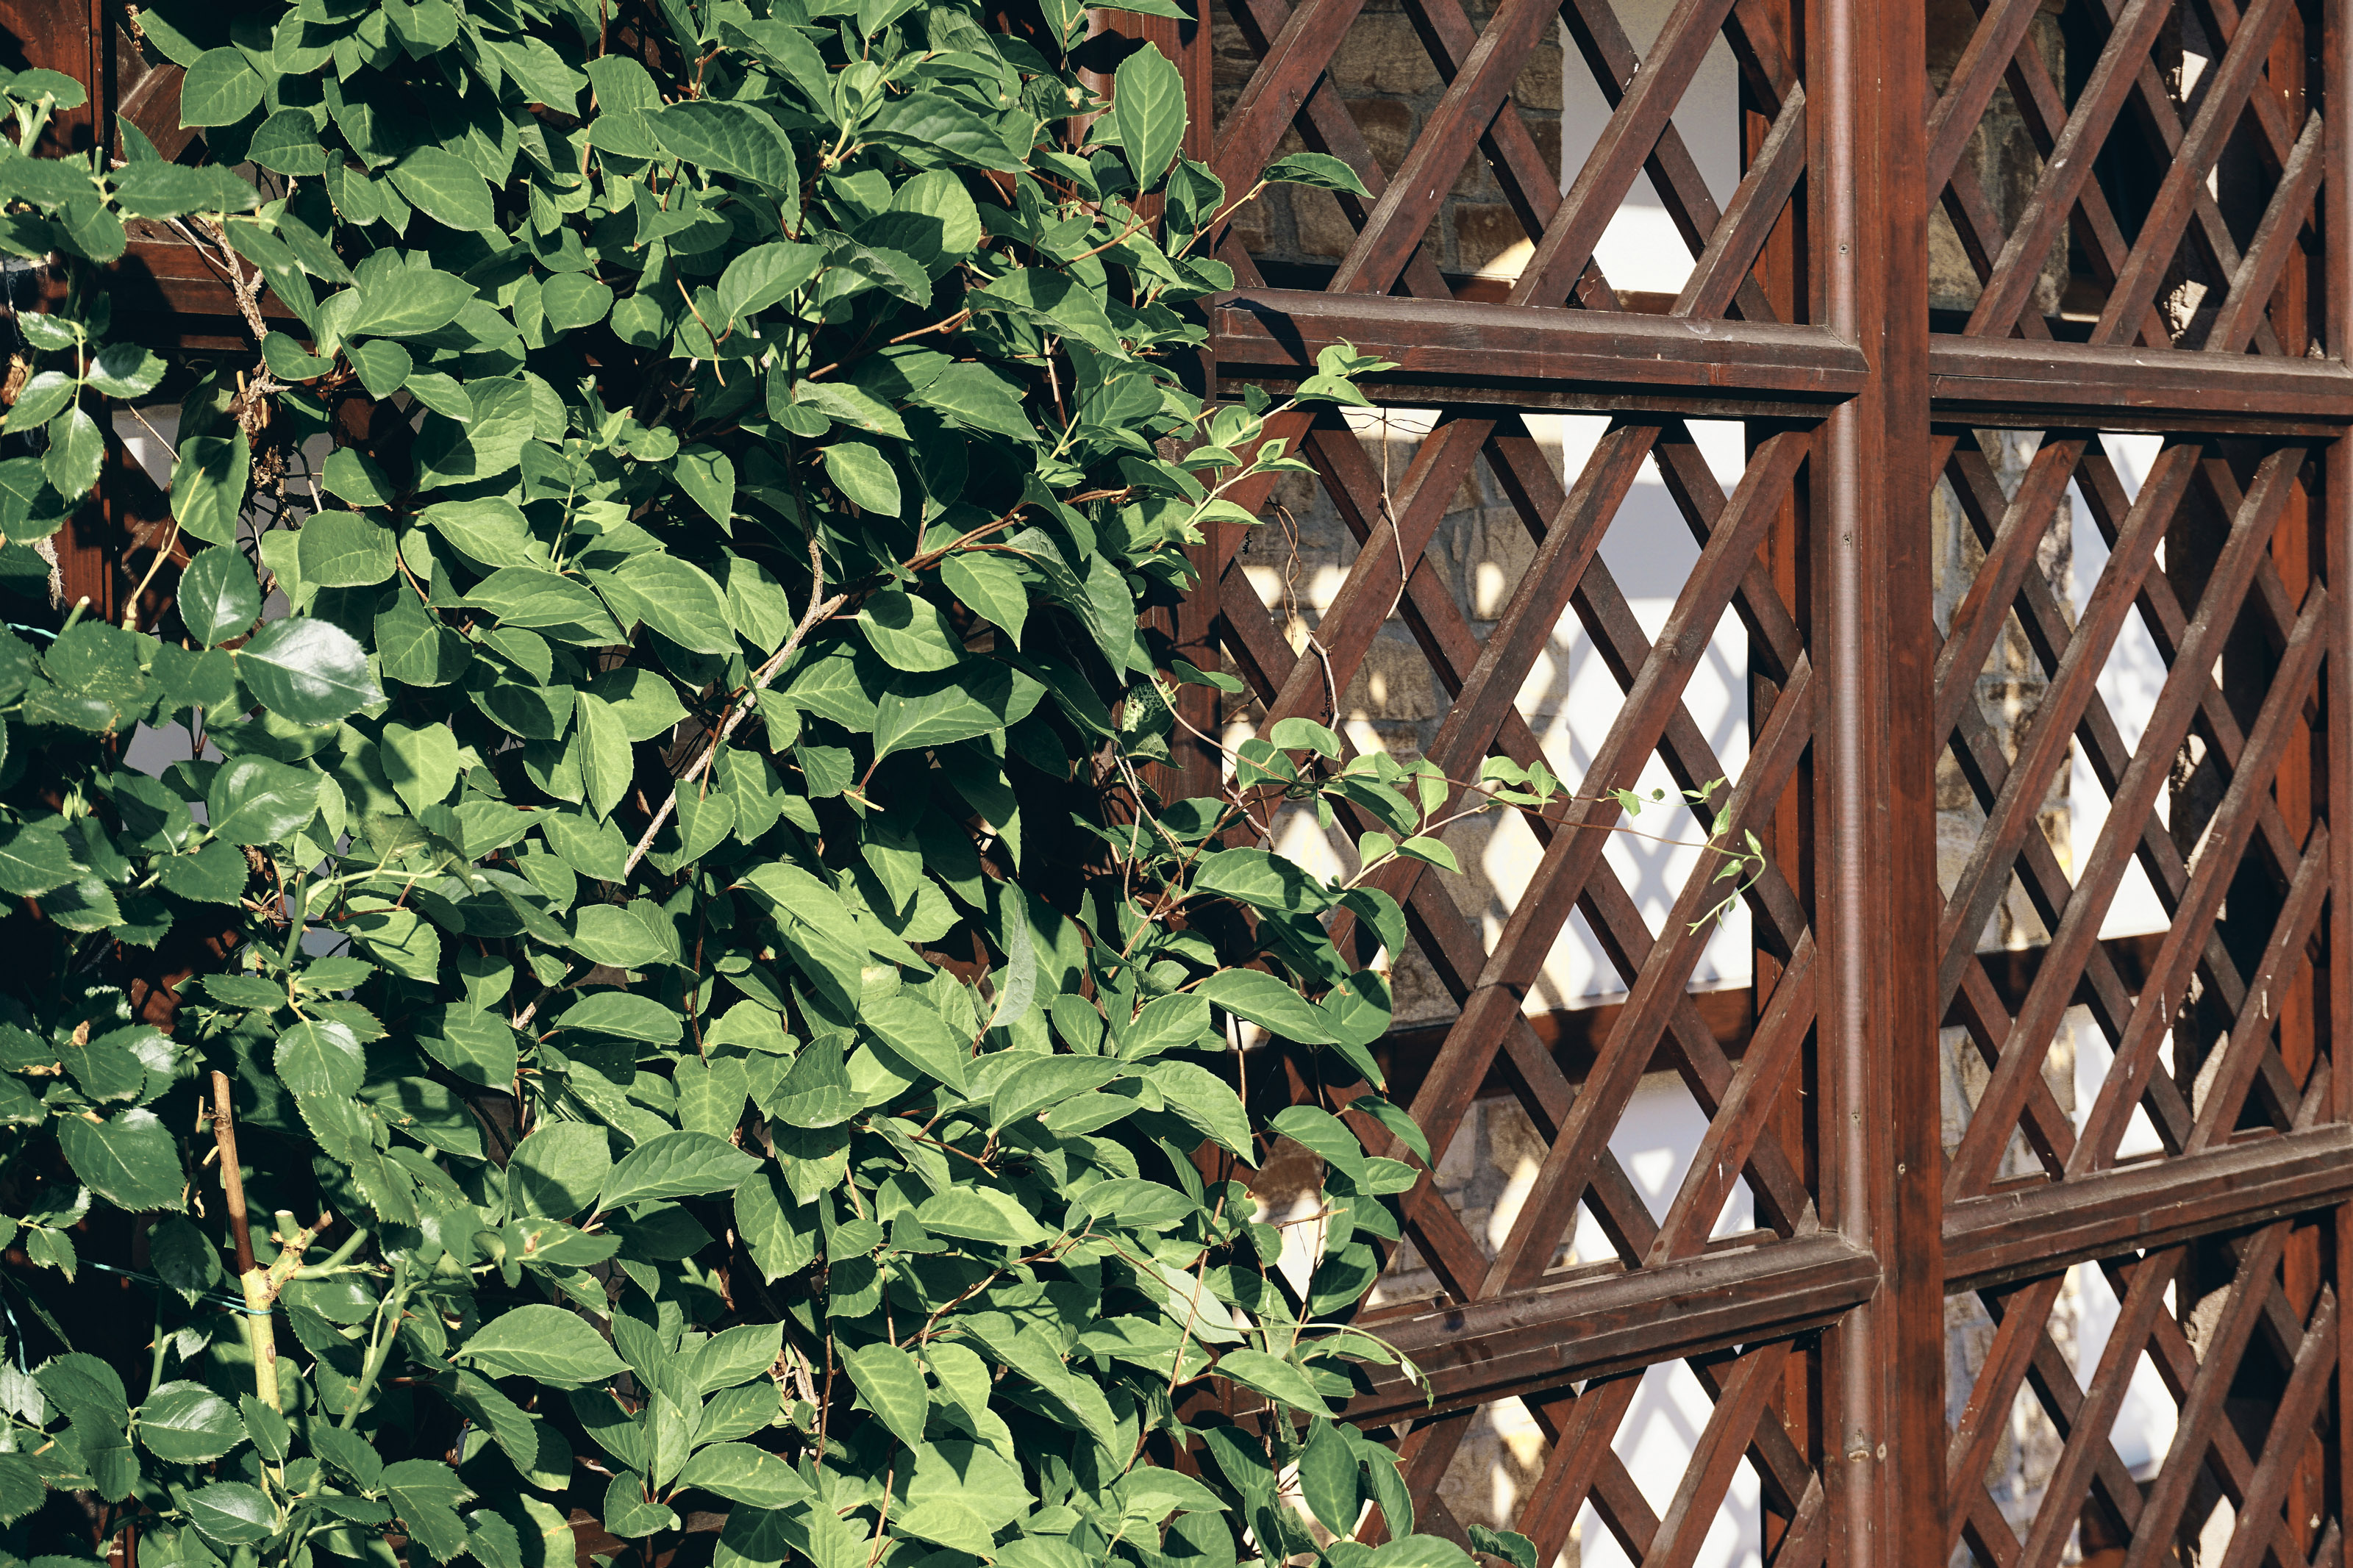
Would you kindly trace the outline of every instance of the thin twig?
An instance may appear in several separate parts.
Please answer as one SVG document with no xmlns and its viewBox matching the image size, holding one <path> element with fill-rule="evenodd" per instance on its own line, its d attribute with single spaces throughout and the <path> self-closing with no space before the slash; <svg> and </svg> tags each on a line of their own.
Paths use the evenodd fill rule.
<svg viewBox="0 0 2353 1568">
<path fill-rule="evenodd" d="M 675 810 L 681 787 L 698 780 L 714 761 L 719 746 L 731 737 L 753 705 L 747 703 L 732 709 L 697 759 L 678 775 L 667 798 L 656 812 L 626 861 L 623 875 L 624 882 L 650 850 L 657 836 Z M 750 690 L 765 690 L 784 664 L 797 651 L 807 635 L 846 604 L 849 595 L 844 593 L 822 599 L 825 580 L 821 548 L 813 533 L 809 541 L 813 576 L 809 606 L 782 647 L 756 671 Z"/>
</svg>

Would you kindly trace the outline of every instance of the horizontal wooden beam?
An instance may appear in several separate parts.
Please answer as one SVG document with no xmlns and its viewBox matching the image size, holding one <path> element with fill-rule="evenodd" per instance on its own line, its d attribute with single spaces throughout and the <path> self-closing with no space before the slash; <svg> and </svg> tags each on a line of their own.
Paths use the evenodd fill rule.
<svg viewBox="0 0 2353 1568">
<path fill-rule="evenodd" d="M 122 257 L 106 271 L 118 333 L 154 349 L 210 352 L 235 351 L 251 353 L 256 349 L 228 283 L 196 247 L 171 237 L 133 237 Z M 266 287 L 259 299 L 260 312 L 269 324 L 307 340 L 309 331 Z"/>
<path fill-rule="evenodd" d="M 1940 335 L 1931 339 L 1930 382 L 1933 416 L 1978 426 L 2328 436 L 2353 423 L 2353 374 L 2340 362 L 2244 354 L 2229 354 Z"/>
<path fill-rule="evenodd" d="M 1349 1418 L 1368 1424 L 1438 1413 L 1738 1344 L 1766 1342 L 1822 1326 L 1871 1296 L 1879 1268 L 1870 1255 L 1827 1233 L 1729 1247 L 1689 1259 L 1633 1271 L 1617 1271 L 1490 1300 L 1365 1321 L 1365 1326 L 1409 1357 L 1429 1382 L 1429 1394 L 1394 1367 L 1367 1367 L 1375 1385 L 1347 1406 Z"/>
<path fill-rule="evenodd" d="M 1455 300 L 1421 300 L 1272 288 L 1239 290 L 1206 301 L 1210 347 L 1220 379 L 1286 390 L 1312 373 L 1317 352 L 1338 342 L 1398 363 L 1398 369 L 1363 383 L 1375 401 L 1389 405 L 1680 413 L 1717 417 L 1811 417 L 1860 389 L 1867 368 L 1859 351 L 1820 328 L 1610 311 L 1504 306 L 1478 297 L 1486 291 L 1467 284 Z M 1932 416 L 1943 422 L 1979 426 L 2326 436 L 2353 426 L 2353 372 L 2341 362 L 1937 334 L 1930 342 Z"/>
<path fill-rule="evenodd" d="M 1880 1281 L 1876 1260 L 1831 1234 L 1820 1233 L 1790 1239 L 1736 1237 L 1697 1258 L 1639 1270 L 1600 1265 L 1538 1289 L 1489 1300 L 1366 1315 L 1361 1323 L 1413 1362 L 1429 1389 L 1391 1367 L 1367 1366 L 1372 1385 L 1345 1407 L 1348 1418 L 1368 1425 L 1453 1410 L 1721 1349 L 1773 1341 L 1824 1325 L 1873 1295 Z M 1943 1226 L 1948 1294 L 2016 1283 L 2084 1262 L 2250 1226 L 2353 1197 L 2353 1128 L 2339 1126 L 2253 1139 L 2208 1154 L 2135 1164 L 2062 1183 L 2038 1183 L 1947 1207 Z"/>
<path fill-rule="evenodd" d="M 1398 363 L 1399 369 L 1366 380 L 1367 395 L 1386 404 L 1488 405 L 1562 409 L 1643 409 L 1723 417 L 1813 417 L 1860 390 L 1868 370 L 1861 352 L 1821 329 L 1614 312 L 1267 289 L 1215 296 L 1207 305 L 1211 346 L 1220 380 L 1286 387 L 1313 374 L 1317 353 L 1338 342 Z"/>
<path fill-rule="evenodd" d="M 2251 1139 L 2210 1153 L 2144 1162 L 2058 1183 L 2039 1182 L 1947 1206 L 1942 1228 L 1949 1293 L 2043 1277 L 2078 1262 L 2176 1243 L 2197 1236 L 2247 1226 L 2353 1196 L 2353 1128 L 2341 1125 Z"/>
</svg>

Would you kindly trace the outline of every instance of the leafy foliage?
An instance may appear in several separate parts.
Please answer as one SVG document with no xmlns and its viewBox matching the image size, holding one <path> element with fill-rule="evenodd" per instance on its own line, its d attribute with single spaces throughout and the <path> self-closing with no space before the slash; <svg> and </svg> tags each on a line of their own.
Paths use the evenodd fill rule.
<svg viewBox="0 0 2353 1568">
<path fill-rule="evenodd" d="M 717 1511 L 716 1565 L 1223 1564 L 1316 1554 L 1337 1568 L 1464 1562 L 1414 1524 L 1393 1453 L 1335 1415 L 1386 1346 L 1350 1323 L 1430 1152 L 1380 1089 L 1387 982 L 1359 956 L 1404 944 L 1398 905 L 1356 879 L 1324 881 L 1264 847 L 1285 803 L 1368 814 L 1363 870 L 1399 855 L 1446 866 L 1449 811 L 1557 806 L 1558 783 L 1509 768 L 1451 782 L 1293 720 L 1240 748 L 1225 796 L 1164 799 L 1176 684 L 1232 685 L 1171 657 L 1150 620 L 1194 580 L 1186 552 L 1247 476 L 1288 468 L 1264 395 L 1207 407 L 1173 368 L 1202 334 L 1182 306 L 1232 281 L 1200 243 L 1229 198 L 1183 144 L 1183 82 L 1156 51 L 1131 53 L 1098 100 L 1071 61 L 1086 14 L 1053 0 L 1021 37 L 958 0 L 309 0 L 231 10 L 179 0 L 137 13 L 209 161 L 171 163 L 126 124 L 121 162 L 30 155 L 75 84 L 38 71 L 6 83 L 0 248 L 65 261 L 63 307 L 26 315 L 0 470 L 0 579 L 20 608 L 0 640 L 0 888 L 15 900 L 0 1042 L 10 1368 L 0 1369 L 0 1510 L 14 1553 L 88 1559 L 100 1534 L 134 1528 L 143 1568 L 471 1559 L 486 1568 L 563 1563 L 583 1516 L 649 1564 Z M 168 505 L 187 563 L 160 626 L 48 613 L 38 552 L 98 481 L 112 405 L 179 397 Z M 251 353 L 176 365 L 116 335 L 100 267 L 125 252 L 129 220 L 170 224 L 238 281 Z M 1323 1205 L 1301 1289 L 1237 1173 L 1287 1137 L 1324 1163 Z M 1324 1100 L 1256 1121 L 1226 1072 L 1245 1027 L 1303 1047 Z M 92 1342 L 79 1317 L 99 1280 L 153 1307 L 152 1344 Z M 1374 363 L 1339 347 L 1299 397 L 1351 403 Z M 1267 177 L 1352 189 L 1336 161 L 1303 153 Z M 158 777 L 129 763 L 141 728 L 177 748 Z M 1527 1567 L 1524 1540 L 1482 1532 L 1481 1548 Z"/>
</svg>

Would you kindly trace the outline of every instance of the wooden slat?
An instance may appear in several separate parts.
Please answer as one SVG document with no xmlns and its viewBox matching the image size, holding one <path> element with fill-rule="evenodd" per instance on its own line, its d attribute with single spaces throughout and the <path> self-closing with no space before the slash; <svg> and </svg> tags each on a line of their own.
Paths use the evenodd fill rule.
<svg viewBox="0 0 2353 1568">
<path fill-rule="evenodd" d="M 2341 362 L 2198 354 L 2185 352 L 1983 339 L 1940 334 L 1931 339 L 1931 407 L 1936 418 L 1983 426 L 2086 428 L 2179 432 L 2216 430 L 2289 434 L 2334 432 L 2353 422 L 2353 375 Z"/>
<path fill-rule="evenodd" d="M 1785 1338 L 1820 1324 L 1870 1295 L 1879 1270 L 1869 1256 L 1830 1236 L 1723 1247 L 1694 1258 L 1403 1317 L 1367 1317 L 1366 1325 L 1408 1355 L 1429 1379 L 1437 1404 L 1425 1407 L 1420 1387 L 1393 1368 L 1368 1367 L 1375 1387 L 1345 1407 L 1349 1418 L 1371 1425 L 1430 1409 L 1446 1410 L 1739 1344 Z"/>
<path fill-rule="evenodd" d="M 1427 395 L 1459 404 L 1474 391 L 1477 403 L 1550 405 L 1568 385 L 1591 395 L 1665 394 L 1723 413 L 1814 413 L 1859 389 L 1868 367 L 1858 351 L 1820 329 L 1620 313 L 1275 289 L 1247 289 L 1212 298 L 1207 309 L 1220 381 L 1270 381 L 1309 374 L 1321 349 L 1344 341 L 1401 367 L 1373 380 L 1367 394 L 1388 403 Z M 1395 383 L 1411 384 L 1413 394 L 1382 389 Z"/>
<path fill-rule="evenodd" d="M 2286 1134 L 2260 1136 L 2191 1157 L 2154 1159 L 2057 1183 L 2032 1183 L 1947 1205 L 1945 1225 L 1947 1290 L 1980 1289 L 2040 1277 L 2081 1262 L 2133 1250 L 2157 1247 L 2341 1202 L 2353 1194 L 2353 1128 L 2330 1126 Z"/>
</svg>

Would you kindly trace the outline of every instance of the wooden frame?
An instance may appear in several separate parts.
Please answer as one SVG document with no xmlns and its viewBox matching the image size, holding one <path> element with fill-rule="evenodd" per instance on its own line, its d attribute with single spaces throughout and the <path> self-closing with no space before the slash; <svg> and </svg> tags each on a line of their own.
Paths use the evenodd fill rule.
<svg viewBox="0 0 2353 1568">
<path fill-rule="evenodd" d="M 2346 0 L 2068 0 L 2061 14 L 2092 51 L 2059 77 L 2033 33 L 2042 0 L 1975 0 L 1968 45 L 1932 92 L 1922 5 L 1841 0 L 1682 0 L 1639 59 L 1608 0 L 1499 0 L 1481 23 L 1457 0 L 1404 0 L 1445 89 L 1394 169 L 1377 160 L 1328 72 L 1365 0 L 1229 0 L 1257 64 L 1238 102 L 1214 112 L 1204 1 L 1198 24 L 1102 14 L 1101 29 L 1155 43 L 1182 63 L 1197 109 L 1189 149 L 1241 190 L 1290 132 L 1354 167 L 1370 197 L 1342 203 L 1357 236 L 1322 290 L 1271 288 L 1235 232 L 1217 238 L 1239 287 L 1206 310 L 1211 377 L 1284 388 L 1340 339 L 1398 362 L 1378 395 L 1446 416 L 1388 487 L 1338 419 L 1287 422 L 1360 546 L 1303 660 L 1248 582 L 1231 526 L 1195 551 L 1204 582 L 1169 625 L 1178 649 L 1244 677 L 1262 723 L 1331 710 L 1393 612 L 1452 701 L 1428 753 L 1461 779 L 1488 755 L 1543 755 L 1514 699 L 1561 617 L 1574 613 L 1626 694 L 1594 742 L 1589 783 L 1625 784 L 1653 755 L 1688 784 L 1725 773 L 1682 700 L 1709 627 L 1735 614 L 1751 645 L 1752 742 L 1730 808 L 1772 851 L 1747 900 L 1758 949 L 1747 992 L 1691 996 L 1700 879 L 1654 930 L 1599 854 L 1610 806 L 1580 800 L 1534 823 L 1543 861 L 1493 946 L 1419 865 L 1381 877 L 1461 1011 L 1451 1026 L 1386 1047 L 1418 1121 L 1441 1151 L 1482 1094 L 1514 1096 L 1549 1149 L 1515 1224 L 1483 1247 L 1429 1180 L 1406 1196 L 1407 1237 L 1440 1295 L 1367 1315 L 1430 1379 L 1374 1381 L 1351 1415 L 1396 1436 L 1427 1527 L 1462 1533 L 1436 1489 L 1477 1409 L 1516 1396 L 1546 1436 L 1543 1472 L 1514 1521 L 1552 1561 L 1587 1502 L 1634 1558 L 1690 1563 L 1745 1460 L 1760 1484 L 1763 1550 L 1775 1565 L 2166 1561 L 2231 1502 L 2230 1564 L 2339 1563 L 2353 1454 L 2341 1292 L 2353 1250 L 2353 1071 L 2335 1071 L 2333 1043 L 2353 1035 L 2346 913 L 2353 885 L 2353 614 L 2332 596 L 2353 542 L 2353 207 Z M 57 135 L 82 146 L 125 118 L 177 154 L 176 69 L 147 67 L 110 0 L 0 0 L 0 22 L 26 57 L 92 88 Z M 1482 636 L 1426 555 L 1456 488 L 1482 465 L 1526 522 L 1535 552 L 1499 621 Z M 1663 481 L 1701 550 L 1665 628 L 1648 637 L 1597 551 L 1628 488 L 1645 471 Z M 145 235 L 124 261 L 118 303 L 189 353 L 237 349 L 234 299 L 193 247 Z M 1677 1072 L 1710 1118 L 1701 1157 L 1663 1218 L 1653 1218 L 1608 1144 L 1642 1077 Z M 1563 180 L 1512 101 L 1519 59 L 1558 19 L 1613 110 L 1593 153 Z M 1610 1449 L 1644 1367 L 1686 1363 L 1715 1408 L 1662 1510 Z M 1535 244 L 1515 280 L 1460 285 L 1424 245 L 1458 170 L 1484 159 Z M 1617 292 L 1592 259 L 1613 214 L 1645 173 L 1693 248 L 1692 276 L 1673 295 Z M 119 481 L 59 541 L 66 588 L 112 618 L 153 500 L 118 457 Z M 1744 176 L 1719 205 L 1671 118 L 1704 52 L 1721 37 L 1741 68 Z M 1625 1002 L 1588 1015 L 1526 1016 L 1531 976 L 1575 910 L 1624 974 Z M 2058 1432 L 2056 1468 L 2023 1518 L 2007 1518 L 1984 1482 L 1988 1463 L 2022 1400 Z M 2179 1434 L 2151 1474 L 2131 1474 L 2109 1440 L 2131 1372 L 2147 1363 L 2179 1404 Z M 2110 554 L 2080 616 L 2044 575 L 2036 548 L 2071 486 Z M 2111 802 L 2106 828 L 2072 875 L 2042 831 L 2051 784 L 2081 751 Z M 2047 1322 L 2075 1267 L 2096 1267 L 2120 1301 L 2106 1353 L 2079 1380 Z M 2172 673 L 2132 744 L 2097 683 L 2119 630 L 2137 619 Z M 2041 162 L 2013 212 L 1986 189 L 1969 140 L 1999 97 L 2016 113 Z M 2033 721 L 2001 735 L 1975 700 L 1978 675 L 2003 639 L 2023 640 L 2044 675 Z M 1940 480 L 1981 559 L 1941 633 L 1932 610 L 1928 497 Z M 2109 1038 L 2116 1061 L 2080 1116 L 2056 1101 L 2045 1058 L 2071 1012 Z M 1582 473 L 1556 474 L 1523 416 L 1564 408 L 1613 416 Z M 1976 274 L 1972 305 L 1931 321 L 1926 231 L 1940 210 Z M 2127 861 L 2137 861 L 2172 922 L 2160 935 L 2103 941 L 2100 920 Z M 1947 1421 L 1946 1303 L 1974 1294 L 1996 1325 Z M 1984 826 L 1940 888 L 1936 846 L 1938 759 L 1953 767 Z M 1965 1131 L 1942 1145 L 1943 1026 L 1986 1067 Z M 1744 421 L 1746 468 L 1725 494 L 1683 421 Z M 2214 52 L 2185 102 L 2151 53 L 2188 27 Z M 1989 913 L 2012 901 L 2050 933 L 2032 952 L 1979 952 Z M 1556 1268 L 1566 1214 L 1595 1214 L 1617 1256 Z M 2136 491 L 2098 431 L 2165 437 Z M 1981 431 L 2040 431 L 2023 471 L 2005 473 Z M 1177 769 L 1191 794 L 1217 787 L 1218 752 L 1188 742 Z M 2046 312 L 2054 255 L 2099 308 Z M 1755 1231 L 1709 1236 L 1736 1184 L 1754 1200 Z M 2140 195 L 2108 188 L 2119 160 L 2156 175 Z M 2118 1155 L 2137 1112 L 2161 1152 Z M 1318 1093 L 1296 1069 L 1267 1092 Z M 2226 151 L 2243 179 L 2209 188 Z"/>
<path fill-rule="evenodd" d="M 1233 233 L 1218 248 L 1239 284 L 1206 313 L 1217 377 L 1283 390 L 1341 340 L 1398 363 L 1376 395 L 1441 416 L 1388 489 L 1341 421 L 1296 417 L 1289 428 L 1359 546 L 1301 658 L 1249 582 L 1230 528 L 1202 552 L 1212 640 L 1250 686 L 1261 731 L 1293 713 L 1327 721 L 1389 615 L 1402 618 L 1451 702 L 1425 753 L 1461 779 L 1487 754 L 1541 755 L 1514 699 L 1559 620 L 1573 612 L 1626 694 L 1586 735 L 1588 794 L 1627 784 L 1653 754 L 1688 784 L 1720 772 L 1680 697 L 1707 628 L 1728 608 L 1748 631 L 1756 701 L 1735 816 L 1771 841 L 1775 866 L 1747 894 L 1760 951 L 1750 992 L 1688 997 L 1699 878 L 1654 931 L 1599 856 L 1612 805 L 1581 802 L 1535 826 L 1543 859 L 1492 946 L 1419 866 L 1381 877 L 1461 1012 L 1451 1026 L 1390 1041 L 1388 1059 L 1432 1147 L 1443 1150 L 1480 1094 L 1514 1096 L 1550 1149 L 1509 1235 L 1484 1247 L 1429 1181 L 1409 1196 L 1407 1237 L 1440 1293 L 1373 1324 L 1415 1355 L 1435 1394 L 1380 1381 L 1353 1414 L 1398 1433 L 1425 1526 L 1460 1531 L 1435 1489 L 1477 1408 L 1517 1396 L 1547 1440 L 1542 1473 L 1515 1518 L 1549 1563 L 1587 1501 L 1633 1559 L 1689 1563 L 1744 1457 L 1762 1486 L 1767 1560 L 1784 1564 L 2169 1561 L 2230 1501 L 2232 1563 L 2339 1562 L 2348 1414 L 2337 1374 L 2353 1082 L 2330 1068 L 2353 1012 L 2340 927 L 2353 862 L 2328 835 L 2346 789 L 2348 617 L 2328 595 L 2348 542 L 2348 260 L 2343 0 L 2069 0 L 2063 20 L 2098 47 L 2061 79 L 2033 31 L 2039 0 L 1976 0 L 1968 46 L 1932 93 L 1922 5 L 1683 0 L 1639 63 L 1608 0 L 1496 5 L 1481 27 L 1452 0 L 1404 0 L 1445 89 L 1394 168 L 1375 158 L 1330 71 L 1362 0 L 1230 0 L 1257 65 L 1213 136 L 1210 161 L 1238 190 L 1288 132 L 1355 168 L 1371 199 L 1341 204 L 1357 236 L 1320 291 L 1271 287 Z M 1480 463 L 1521 511 L 1536 551 L 1501 618 L 1481 634 L 1426 553 L 1451 495 Z M 1645 637 L 1595 547 L 1645 465 L 1664 483 L 1703 549 L 1662 632 Z M 1681 1358 L 1715 1404 L 1668 1510 L 1657 1512 L 1609 1447 L 1643 1367 Z M 1507 92 L 1522 55 L 1557 14 L 1614 113 L 1582 166 L 1553 170 Z M 1683 1190 L 1654 1223 L 1607 1143 L 1638 1081 L 1676 1071 L 1711 1120 Z M 1438 270 L 1430 237 L 1458 170 L 1484 158 L 1535 245 L 1516 281 L 1467 286 Z M 1740 64 L 1746 126 L 1741 185 L 1719 209 L 1670 117 L 1704 50 L 1722 37 Z M 1692 247 L 1692 278 L 1672 296 L 1615 293 L 1592 253 L 1639 171 Z M 1524 1016 L 1536 963 L 1576 909 L 1620 969 L 1628 999 L 1590 1016 Z M 2057 1469 L 2015 1523 L 1987 1491 L 1986 1468 L 2022 1399 L 2057 1429 Z M 2106 1355 L 2078 1380 L 2046 1324 L 2074 1266 L 2097 1266 L 2123 1303 Z M 2134 1364 L 2146 1359 L 2179 1405 L 2179 1433 L 2153 1474 L 2134 1476 L 2109 1439 Z M 2064 606 L 2035 552 L 2071 486 L 2111 553 L 2080 618 Z M 2130 745 L 2097 680 L 2127 620 L 2143 625 L 2173 674 Z M 2106 830 L 2069 871 L 2042 831 L 2046 798 L 2080 750 L 2110 799 Z M 1941 479 L 1982 561 L 1940 636 L 1931 607 L 1929 491 Z M 2017 211 L 1998 208 L 1968 145 L 2000 94 L 2041 159 Z M 2116 1063 L 2080 1115 L 2057 1103 L 2042 1068 L 2072 1008 L 2112 1042 Z M 2029 646 L 2044 679 L 2033 721 L 2001 735 L 1976 700 L 1978 676 L 2002 638 Z M 1976 274 L 1974 306 L 1929 330 L 1929 210 L 1942 210 Z M 1538 409 L 1613 416 L 1582 474 L 1556 475 L 1522 422 Z M 1998 1326 L 1948 1424 L 1947 1295 L 1978 1294 Z M 2162 934 L 2101 942 L 2102 913 L 2136 859 L 2173 922 Z M 1939 889 L 1936 772 L 1957 770 L 1985 826 Z M 1941 1024 L 1986 1066 L 1965 1130 L 1943 1148 Z M 1748 467 L 1724 495 L 1682 420 L 1744 420 Z M 2029 952 L 1978 952 L 2002 900 L 2031 907 L 2049 936 Z M 1581 1202 L 1619 1256 L 1555 1268 L 1568 1211 Z M 2156 467 L 2132 492 L 2098 431 L 2163 435 Z M 2151 48 L 2194 35 L 2214 56 L 2184 103 Z M 1748 1187 L 1760 1229 L 1709 1242 L 1705 1228 L 1734 1183 Z M 2052 256 L 2064 258 L 2098 309 L 2044 314 Z M 2002 473 L 1990 431 L 2042 433 L 2023 472 Z M 2153 193 L 2126 205 L 2101 177 L 2120 159 L 2151 172 Z M 2137 1110 L 2162 1152 L 2118 1157 Z M 2252 174 L 2208 188 L 2226 147 Z"/>
</svg>

